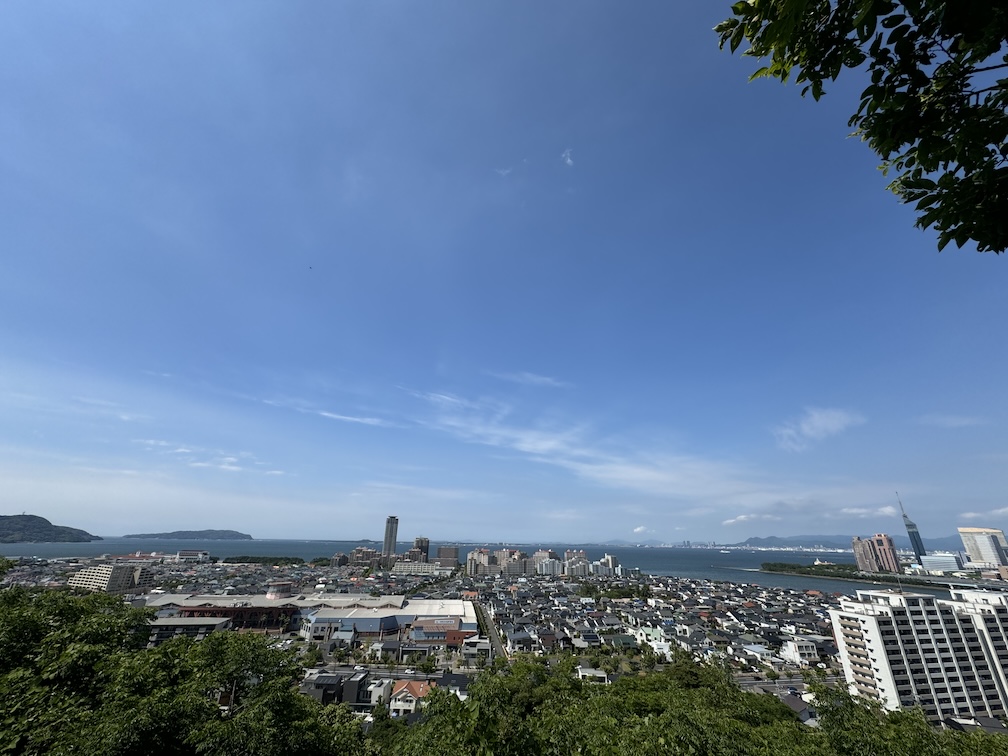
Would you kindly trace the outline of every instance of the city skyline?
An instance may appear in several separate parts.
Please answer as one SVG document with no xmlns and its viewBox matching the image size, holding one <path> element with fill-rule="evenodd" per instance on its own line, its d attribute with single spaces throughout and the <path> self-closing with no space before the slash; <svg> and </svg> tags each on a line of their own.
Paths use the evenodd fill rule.
<svg viewBox="0 0 1008 756">
<path fill-rule="evenodd" d="M 730 14 L 729 4 L 450 5 L 301 7 L 264 4 L 182 10 L 115 3 L 87 9 L 59 1 L 57 7 L 0 6 L 0 162 L 4 167 L 4 274 L 0 281 L 0 513 L 29 512 L 100 535 L 185 528 L 232 528 L 267 538 L 374 537 L 376 512 L 400 511 L 410 536 L 556 541 L 744 541 L 748 536 L 902 532 L 896 489 L 926 538 L 953 535 L 960 526 L 1008 526 L 1008 442 L 1003 431 L 1008 402 L 993 379 L 1008 367 L 996 337 L 1005 277 L 1003 257 L 935 247 L 935 233 L 913 229 L 913 212 L 888 194 L 871 151 L 847 133 L 862 85 L 855 77 L 832 85 L 818 104 L 791 86 L 747 81 L 755 63 L 719 50 L 712 26 Z"/>
</svg>

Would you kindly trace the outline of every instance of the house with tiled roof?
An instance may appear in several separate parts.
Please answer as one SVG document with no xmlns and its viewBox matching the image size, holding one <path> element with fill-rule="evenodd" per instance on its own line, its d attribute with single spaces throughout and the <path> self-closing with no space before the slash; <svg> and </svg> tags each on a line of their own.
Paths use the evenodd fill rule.
<svg viewBox="0 0 1008 756">
<path fill-rule="evenodd" d="M 388 705 L 389 713 L 393 716 L 404 716 L 416 712 L 422 704 L 423 700 L 435 686 L 425 681 L 413 680 L 398 680 L 393 686 Z"/>
</svg>

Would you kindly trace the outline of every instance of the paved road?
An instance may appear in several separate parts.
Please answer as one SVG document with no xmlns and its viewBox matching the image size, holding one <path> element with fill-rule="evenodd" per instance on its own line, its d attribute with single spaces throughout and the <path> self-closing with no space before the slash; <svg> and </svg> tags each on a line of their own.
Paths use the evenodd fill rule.
<svg viewBox="0 0 1008 756">
<path fill-rule="evenodd" d="M 487 629 L 495 658 L 501 657 L 506 658 L 504 647 L 498 631 L 485 608 L 481 603 L 474 602 L 475 607 L 480 616 L 481 622 Z"/>
</svg>

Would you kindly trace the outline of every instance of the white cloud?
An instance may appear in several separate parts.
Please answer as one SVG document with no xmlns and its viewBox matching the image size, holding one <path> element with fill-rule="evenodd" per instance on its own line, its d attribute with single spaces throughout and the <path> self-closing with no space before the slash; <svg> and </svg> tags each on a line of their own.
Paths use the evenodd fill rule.
<svg viewBox="0 0 1008 756">
<path fill-rule="evenodd" d="M 784 423 L 773 430 L 779 446 L 790 451 L 802 451 L 812 443 L 840 433 L 851 427 L 866 423 L 865 418 L 858 413 L 836 408 L 807 408 L 801 417 Z"/>
<path fill-rule="evenodd" d="M 514 170 L 510 167 L 502 169 L 495 169 L 495 172 L 501 176 L 506 177 Z"/>
<path fill-rule="evenodd" d="M 742 514 L 730 519 L 722 521 L 722 525 L 729 526 L 741 523 L 756 521 L 777 521 L 782 518 L 774 515 L 763 513 L 751 513 L 749 514 Z"/>
<path fill-rule="evenodd" d="M 949 414 L 927 414 L 918 418 L 918 422 L 923 425 L 942 428 L 951 429 L 977 426 L 986 424 L 986 420 L 980 417 Z"/>
<path fill-rule="evenodd" d="M 896 507 L 887 505 L 878 508 L 862 507 L 849 507 L 840 509 L 840 514 L 859 518 L 878 517 L 895 517 L 898 513 Z"/>
<path fill-rule="evenodd" d="M 961 519 L 968 520 L 989 519 L 1003 517 L 1008 515 L 1008 507 L 1005 507 L 982 512 L 971 511 L 958 514 Z"/>
<path fill-rule="evenodd" d="M 573 167 L 574 163 L 572 156 L 573 148 L 568 148 L 563 151 L 561 158 L 562 162 L 569 167 Z"/>
<path fill-rule="evenodd" d="M 568 388 L 573 387 L 571 383 L 551 377 L 524 371 L 513 373 L 500 373 L 487 371 L 487 374 L 502 380 L 529 386 L 540 386 L 554 388 Z"/>
</svg>

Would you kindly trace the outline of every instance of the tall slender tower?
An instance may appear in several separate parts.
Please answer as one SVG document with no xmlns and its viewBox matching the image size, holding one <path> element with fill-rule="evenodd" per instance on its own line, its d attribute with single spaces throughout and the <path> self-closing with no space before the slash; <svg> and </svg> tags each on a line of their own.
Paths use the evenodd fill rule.
<svg viewBox="0 0 1008 756">
<path fill-rule="evenodd" d="M 396 544 L 398 525 L 398 517 L 389 515 L 386 520 L 382 554 L 383 560 L 394 557 L 396 550 Z"/>
<path fill-rule="evenodd" d="M 900 506 L 904 523 L 906 529 L 918 564 L 919 564 L 922 557 L 926 555 L 926 551 L 917 526 L 907 515 L 897 492 L 897 496 Z"/>
</svg>

